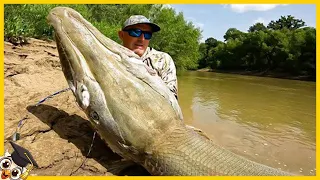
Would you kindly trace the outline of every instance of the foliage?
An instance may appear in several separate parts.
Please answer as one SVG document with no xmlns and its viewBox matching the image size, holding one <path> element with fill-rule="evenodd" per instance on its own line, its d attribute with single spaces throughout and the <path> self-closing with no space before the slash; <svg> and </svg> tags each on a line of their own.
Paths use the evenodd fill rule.
<svg viewBox="0 0 320 180">
<path fill-rule="evenodd" d="M 292 30 L 300 28 L 304 26 L 305 26 L 305 22 L 303 20 L 299 19 L 295 19 L 293 16 L 289 15 L 287 16 L 281 16 L 281 18 L 276 21 L 272 21 L 267 25 L 268 29 L 277 30 L 283 29 L 286 28 Z"/>
<path fill-rule="evenodd" d="M 266 72 L 285 73 L 294 76 L 306 76 L 315 81 L 316 69 L 316 29 L 311 27 L 304 27 L 305 22 L 290 15 L 286 17 L 282 16 L 279 20 L 270 22 L 267 28 L 261 23 L 256 23 L 249 28 L 248 33 L 245 33 L 233 28 L 228 29 L 224 36 L 226 42 L 220 42 L 213 38 L 208 38 L 205 42 L 200 45 L 199 53 L 201 54 L 199 62 L 200 67 L 211 67 L 212 69 L 246 71 L 250 71 L 266 73 Z"/>
<path fill-rule="evenodd" d="M 5 33 L 4 31 L 5 40 L 17 43 L 22 43 L 16 39 L 23 39 L 23 42 L 26 42 L 26 38 L 31 37 L 46 39 L 53 39 L 53 29 L 47 24 L 46 17 L 51 9 L 57 6 L 65 6 L 73 8 L 81 14 L 105 35 L 115 41 L 121 43 L 118 37 L 118 32 L 121 28 L 125 20 L 132 15 L 139 14 L 143 15 L 160 25 L 161 31 L 154 34 L 153 38 L 150 42 L 150 46 L 158 50 L 166 52 L 170 54 L 175 62 L 176 66 L 178 70 L 191 69 L 197 69 L 200 54 L 198 50 L 199 46 L 199 40 L 202 32 L 191 23 L 186 21 L 182 13 L 177 14 L 172 8 L 166 8 L 162 5 L 142 4 L 137 5 L 133 4 L 112 4 L 98 5 L 94 4 L 68 5 L 48 5 L 44 4 L 40 5 L 25 4 L 17 5 L 11 5 L 7 4 L 4 6 L 5 18 Z"/>
<path fill-rule="evenodd" d="M 262 31 L 266 31 L 267 30 L 267 26 L 266 28 L 263 23 L 259 23 L 259 22 L 255 24 L 249 28 L 248 32 L 253 32 Z"/>
</svg>

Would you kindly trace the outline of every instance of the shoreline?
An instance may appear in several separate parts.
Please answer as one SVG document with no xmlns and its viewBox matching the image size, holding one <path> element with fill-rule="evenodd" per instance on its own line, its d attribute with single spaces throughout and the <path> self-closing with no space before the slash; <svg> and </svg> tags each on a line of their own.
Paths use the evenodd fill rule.
<svg viewBox="0 0 320 180">
<path fill-rule="evenodd" d="M 191 71 L 206 72 L 224 73 L 229 74 L 246 75 L 250 76 L 267 77 L 283 79 L 294 80 L 307 81 L 316 82 L 316 78 L 315 77 L 305 76 L 295 76 L 291 75 L 288 73 L 283 73 L 268 71 L 268 72 L 250 71 L 238 71 L 218 70 L 207 68 L 201 68 L 203 69 L 193 70 Z"/>
</svg>

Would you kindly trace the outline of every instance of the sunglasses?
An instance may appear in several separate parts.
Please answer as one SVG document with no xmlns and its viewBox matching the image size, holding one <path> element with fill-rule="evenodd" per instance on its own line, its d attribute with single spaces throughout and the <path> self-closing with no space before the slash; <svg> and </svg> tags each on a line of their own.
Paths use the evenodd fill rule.
<svg viewBox="0 0 320 180">
<path fill-rule="evenodd" d="M 132 37 L 140 37 L 142 33 L 143 35 L 144 33 L 144 37 L 146 40 L 150 40 L 152 36 L 152 32 L 148 31 L 143 31 L 140 29 L 129 29 L 125 30 L 122 31 L 128 32 L 128 34 Z"/>
</svg>

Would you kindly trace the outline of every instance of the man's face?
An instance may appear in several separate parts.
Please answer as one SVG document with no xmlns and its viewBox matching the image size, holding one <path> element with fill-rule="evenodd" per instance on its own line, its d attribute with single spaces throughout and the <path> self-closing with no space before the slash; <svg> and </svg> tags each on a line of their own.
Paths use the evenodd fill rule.
<svg viewBox="0 0 320 180">
<path fill-rule="evenodd" d="M 140 37 L 134 37 L 130 36 L 128 32 L 123 31 L 119 31 L 118 33 L 119 37 L 122 41 L 124 46 L 131 50 L 138 55 L 141 56 L 143 55 L 147 48 L 150 40 L 145 39 L 143 34 L 142 33 Z M 139 29 L 143 31 L 153 32 L 152 31 L 151 26 L 147 24 L 138 24 L 125 28 L 128 29 Z"/>
</svg>

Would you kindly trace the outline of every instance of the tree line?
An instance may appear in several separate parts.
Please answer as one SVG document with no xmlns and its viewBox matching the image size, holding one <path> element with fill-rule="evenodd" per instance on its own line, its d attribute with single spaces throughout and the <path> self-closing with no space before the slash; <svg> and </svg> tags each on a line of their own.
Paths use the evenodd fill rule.
<svg viewBox="0 0 320 180">
<path fill-rule="evenodd" d="M 228 29 L 224 36 L 224 41 L 220 41 L 212 37 L 206 39 L 204 43 L 200 43 L 201 37 L 201 30 L 195 26 L 192 22 L 186 21 L 182 12 L 177 13 L 174 9 L 163 5 L 145 4 L 133 5 L 135 4 L 114 4 L 98 5 L 94 4 L 68 5 L 55 5 L 45 4 L 41 5 L 25 4 L 6 4 L 4 7 L 4 32 L 5 40 L 15 43 L 26 43 L 28 37 L 44 39 L 53 39 L 53 29 L 47 24 L 46 17 L 51 9 L 57 6 L 67 6 L 76 10 L 104 34 L 115 41 L 120 43 L 117 33 L 121 28 L 124 21 L 130 16 L 134 14 L 142 14 L 156 23 L 163 29 L 154 35 L 149 45 L 156 49 L 169 53 L 174 60 L 178 71 L 183 70 L 194 70 L 207 67 L 215 70 L 236 71 L 275 72 L 285 73 L 294 76 L 307 76 L 315 79 L 316 67 L 316 32 L 315 28 L 305 26 L 305 22 L 292 16 L 281 16 L 279 20 L 271 21 L 266 28 L 262 23 L 257 23 L 248 28 L 248 32 L 243 32 L 233 28 Z"/>
<path fill-rule="evenodd" d="M 199 43 L 201 36 L 201 31 L 190 22 L 186 22 L 182 13 L 177 13 L 171 8 L 167 8 L 163 5 L 145 4 L 133 5 L 135 4 L 114 4 L 98 5 L 94 4 L 68 5 L 52 5 L 48 4 L 40 5 L 27 4 L 17 5 L 11 5 L 7 4 L 4 6 L 5 28 L 5 39 L 9 41 L 15 41 L 24 42 L 26 41 L 24 37 L 47 38 L 53 39 L 53 28 L 48 25 L 46 21 L 46 17 L 51 9 L 57 6 L 66 6 L 74 9 L 84 16 L 83 17 L 91 23 L 105 35 L 111 39 L 119 43 L 118 32 L 126 19 L 135 14 L 140 14 L 145 16 L 162 27 L 161 31 L 154 34 L 150 44 L 155 49 L 169 53 L 174 60 L 178 70 L 196 69 L 198 65 L 199 54 Z"/>
<path fill-rule="evenodd" d="M 285 73 L 286 75 L 307 77 L 305 78 L 315 80 L 316 74 L 316 29 L 312 27 L 305 27 L 305 23 L 302 19 L 297 19 L 290 15 L 286 16 L 281 16 L 279 20 L 270 22 L 266 27 L 261 23 L 257 23 L 248 28 L 248 32 L 241 32 L 235 28 L 231 28 L 227 30 L 224 36 L 224 42 L 218 40 L 214 38 L 208 38 L 205 42 L 200 44 L 199 50 L 201 54 L 201 57 L 199 61 L 199 68 L 208 67 L 219 70 L 236 71 L 249 71 L 266 73 L 270 72 L 275 73 Z"/>
</svg>

